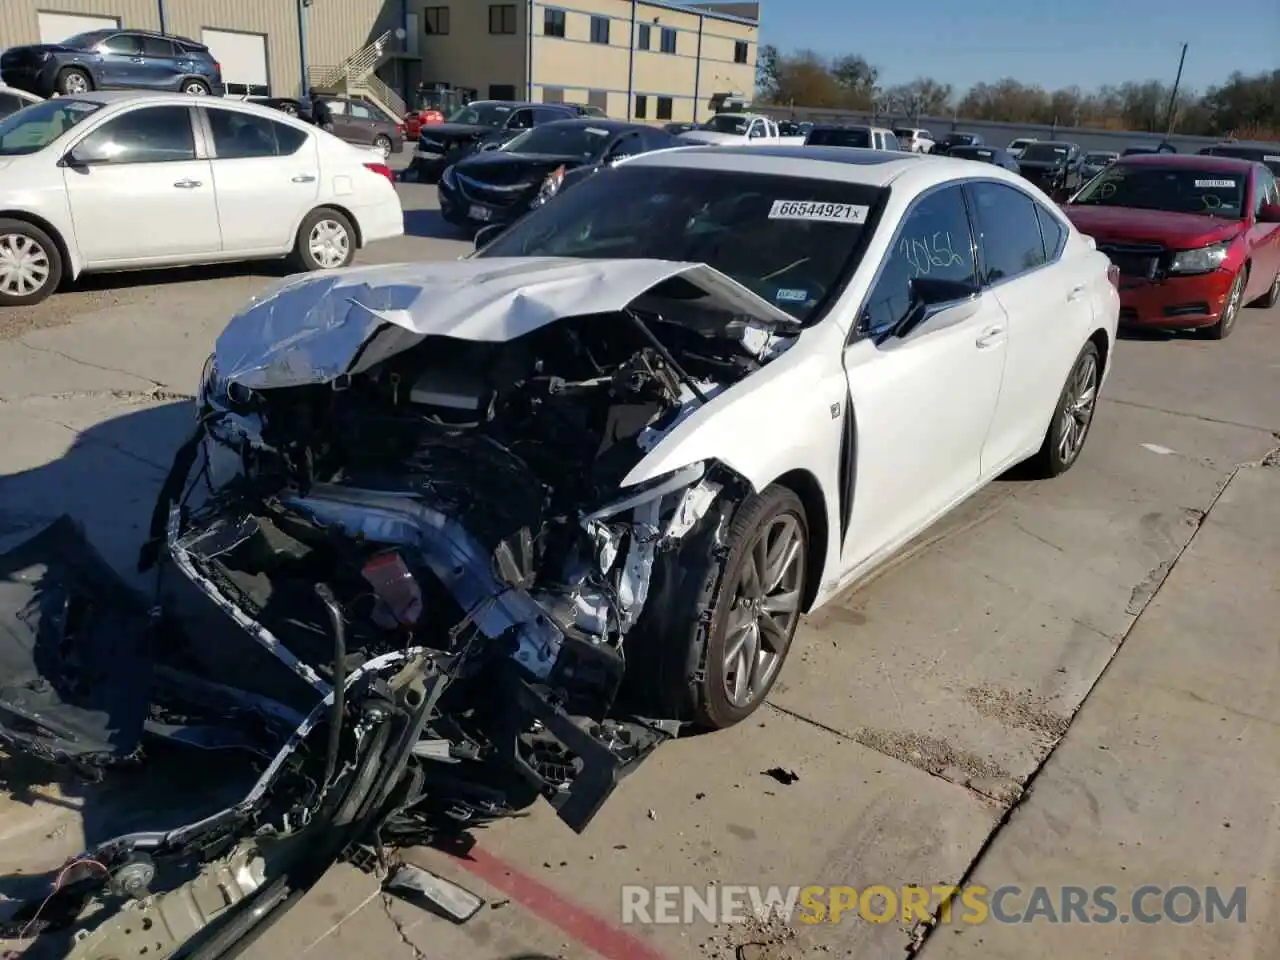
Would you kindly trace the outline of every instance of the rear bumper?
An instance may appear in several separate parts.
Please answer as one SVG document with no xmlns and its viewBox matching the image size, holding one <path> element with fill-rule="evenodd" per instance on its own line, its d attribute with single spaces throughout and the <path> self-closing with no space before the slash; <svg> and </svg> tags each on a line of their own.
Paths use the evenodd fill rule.
<svg viewBox="0 0 1280 960">
<path fill-rule="evenodd" d="M 1120 324 L 1128 326 L 1141 326 L 1161 328 L 1189 328 L 1209 326 L 1216 323 L 1223 308 L 1235 274 L 1220 270 L 1209 274 L 1152 280 L 1128 276 L 1120 277 Z"/>
</svg>

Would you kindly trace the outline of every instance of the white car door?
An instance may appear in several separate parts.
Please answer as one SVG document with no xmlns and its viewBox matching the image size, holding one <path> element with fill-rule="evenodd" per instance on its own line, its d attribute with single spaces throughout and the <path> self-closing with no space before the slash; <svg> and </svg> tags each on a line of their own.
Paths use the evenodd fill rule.
<svg viewBox="0 0 1280 960">
<path fill-rule="evenodd" d="M 225 252 L 249 255 L 288 251 L 293 245 L 295 232 L 303 217 L 316 205 L 320 186 L 320 168 L 315 134 L 256 114 L 210 104 L 200 109 L 207 119 L 211 146 L 213 178 Z"/>
<path fill-rule="evenodd" d="M 107 119 L 74 143 L 63 166 L 63 177 L 75 232 L 75 240 L 85 268 L 179 262 L 217 254 L 222 247 L 210 161 L 197 158 L 193 128 L 193 108 L 176 105 L 137 106 Z"/>
<path fill-rule="evenodd" d="M 873 335 L 854 340 L 845 350 L 844 361 L 856 425 L 855 468 L 849 475 L 851 505 L 844 540 L 842 565 L 846 574 L 879 560 L 976 488 L 980 478 L 981 452 L 998 402 L 1005 361 L 1005 312 L 993 295 L 983 292 L 935 306 L 936 312 L 905 336 L 891 335 L 877 344 L 878 334 L 894 327 L 911 309 L 913 283 L 918 279 L 977 286 L 971 229 L 960 185 L 953 182 L 919 198 L 904 219 L 864 306 L 859 326 Z"/>
<path fill-rule="evenodd" d="M 1063 258 L 1069 231 L 1063 221 L 1028 194 L 1012 186 L 993 182 L 974 182 L 968 186 L 978 237 L 980 273 L 984 288 L 1002 304 L 1009 318 L 1008 357 L 1000 399 L 983 454 L 982 475 L 990 478 L 1036 450 L 1076 355 L 1094 326 L 1090 283 L 1098 281 L 1096 261 L 1083 249 Z"/>
</svg>

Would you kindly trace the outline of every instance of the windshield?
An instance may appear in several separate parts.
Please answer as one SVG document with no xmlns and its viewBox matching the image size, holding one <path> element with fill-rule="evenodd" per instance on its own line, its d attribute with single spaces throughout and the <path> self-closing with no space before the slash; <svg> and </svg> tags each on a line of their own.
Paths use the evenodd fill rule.
<svg viewBox="0 0 1280 960">
<path fill-rule="evenodd" d="M 735 134 L 745 134 L 750 121 L 745 117 L 726 114 L 721 114 L 712 118 L 702 125 L 701 129 L 711 131 Z"/>
<path fill-rule="evenodd" d="M 542 154 L 578 157 L 587 160 L 595 158 L 603 149 L 612 134 L 607 129 L 574 123 L 562 124 L 554 122 L 529 129 L 499 148 L 503 152 L 522 154 Z"/>
<path fill-rule="evenodd" d="M 95 46 L 114 32 L 98 30 L 77 34 L 58 42 L 62 46 L 78 49 L 86 49 Z"/>
<path fill-rule="evenodd" d="M 448 116 L 447 122 L 454 123 L 495 127 L 501 127 L 515 108 L 509 104 L 491 103 L 489 104 L 472 104 L 459 108 Z"/>
<path fill-rule="evenodd" d="M 648 259 L 709 264 L 801 321 L 815 322 L 828 294 L 837 289 L 860 255 L 864 232 L 875 229 L 868 219 L 883 191 L 866 185 L 760 174 L 628 165 L 587 180 L 522 219 L 482 250 L 480 257 L 562 257 L 596 259 Z"/>
<path fill-rule="evenodd" d="M 57 98 L 30 105 L 0 121 L 0 156 L 13 156 L 31 154 L 44 148 L 87 117 L 101 108 L 100 104 L 85 101 Z"/>
<path fill-rule="evenodd" d="M 1240 219 L 1242 215 L 1245 185 L 1245 174 L 1158 166 L 1116 165 L 1106 170 L 1080 192 L 1073 201 L 1073 205 L 1091 205 L 1142 209 L 1206 215 L 1230 219 Z"/>
<path fill-rule="evenodd" d="M 1022 160 L 1032 162 L 1051 162 L 1064 161 L 1068 155 L 1068 150 L 1067 146 L 1045 143 L 1033 143 L 1028 145 L 1022 155 Z"/>
<path fill-rule="evenodd" d="M 870 130 L 865 128 L 814 128 L 808 135 L 806 145 L 824 145 L 850 147 L 871 147 L 871 137 Z"/>
</svg>

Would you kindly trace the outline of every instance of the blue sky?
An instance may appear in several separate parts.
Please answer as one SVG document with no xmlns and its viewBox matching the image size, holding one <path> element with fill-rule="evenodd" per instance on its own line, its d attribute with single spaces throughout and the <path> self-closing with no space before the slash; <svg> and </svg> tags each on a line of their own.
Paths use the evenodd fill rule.
<svg viewBox="0 0 1280 960">
<path fill-rule="evenodd" d="M 1248 73 L 1280 68 L 1280 0 L 1231 0 L 1215 3 L 1199 0 L 919 0 L 867 4 L 844 0 L 762 0 L 761 42 L 775 44 L 784 52 L 807 47 L 826 55 L 859 53 L 881 68 L 884 83 L 895 84 L 928 74 L 961 90 L 980 80 L 992 81 L 1007 76 L 1052 88 L 1077 84 L 1083 88 L 1153 78 L 1172 83 L 1182 41 L 1190 44 L 1182 84 L 1200 90 L 1225 79 L 1235 69 Z"/>
</svg>

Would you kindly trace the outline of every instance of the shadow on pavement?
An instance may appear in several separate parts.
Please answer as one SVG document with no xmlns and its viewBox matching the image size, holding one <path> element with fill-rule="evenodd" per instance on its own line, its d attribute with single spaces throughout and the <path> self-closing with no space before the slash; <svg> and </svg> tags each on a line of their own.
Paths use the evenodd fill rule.
<svg viewBox="0 0 1280 960">
<path fill-rule="evenodd" d="M 291 260 L 281 259 L 242 261 L 195 266 L 132 271 L 88 273 L 72 281 L 65 281 L 59 292 L 71 293 L 97 292 L 145 286 L 190 283 L 241 277 L 280 278 L 297 271 Z"/>
<path fill-rule="evenodd" d="M 447 222 L 437 209 L 418 209 L 404 211 L 405 233 L 409 236 L 437 239 L 456 240 L 468 240 L 472 238 L 470 233 Z"/>
</svg>

